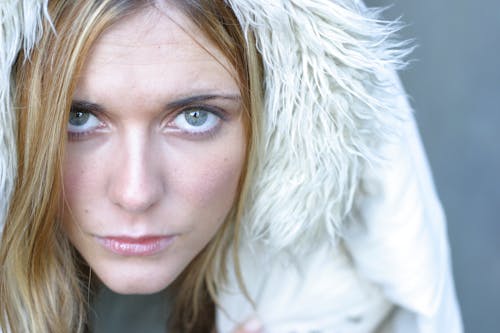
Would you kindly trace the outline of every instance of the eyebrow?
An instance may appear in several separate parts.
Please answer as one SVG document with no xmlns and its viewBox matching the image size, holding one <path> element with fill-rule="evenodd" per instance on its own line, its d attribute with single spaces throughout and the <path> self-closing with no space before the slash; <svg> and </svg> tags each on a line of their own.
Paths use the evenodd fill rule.
<svg viewBox="0 0 500 333">
<path fill-rule="evenodd" d="M 240 101 L 242 96 L 236 94 L 232 95 L 216 94 L 205 94 L 201 95 L 196 95 L 183 98 L 174 101 L 166 104 L 165 109 L 175 109 L 183 106 L 216 99 L 222 99 L 227 100 Z"/>
<path fill-rule="evenodd" d="M 89 111 L 96 112 L 103 112 L 104 108 L 99 104 L 83 100 L 73 100 L 71 104 L 71 109 L 74 109 L 89 112 Z"/>
<path fill-rule="evenodd" d="M 237 101 L 241 101 L 241 96 L 237 94 L 203 94 L 201 95 L 197 95 L 185 97 L 166 104 L 164 108 L 168 110 L 171 109 L 180 108 L 180 107 L 210 100 L 219 99 Z M 97 112 L 97 113 L 105 111 L 105 108 L 100 104 L 87 101 L 83 100 L 73 100 L 70 107 L 77 110 Z"/>
</svg>

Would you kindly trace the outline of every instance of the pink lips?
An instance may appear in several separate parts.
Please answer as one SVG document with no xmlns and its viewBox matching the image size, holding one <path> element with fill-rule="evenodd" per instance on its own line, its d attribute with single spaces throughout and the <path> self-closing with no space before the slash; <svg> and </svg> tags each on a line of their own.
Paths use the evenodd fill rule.
<svg viewBox="0 0 500 333">
<path fill-rule="evenodd" d="M 150 256 L 159 253 L 170 245 L 174 240 L 176 236 L 150 236 L 146 237 L 135 238 L 131 237 L 97 237 L 98 242 L 113 253 L 124 256 Z"/>
</svg>

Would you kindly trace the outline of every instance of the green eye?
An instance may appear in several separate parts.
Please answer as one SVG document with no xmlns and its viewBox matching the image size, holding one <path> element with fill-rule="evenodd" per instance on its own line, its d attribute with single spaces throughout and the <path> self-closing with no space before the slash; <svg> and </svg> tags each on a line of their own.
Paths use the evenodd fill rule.
<svg viewBox="0 0 500 333">
<path fill-rule="evenodd" d="M 192 126 L 200 126 L 206 123 L 207 120 L 209 115 L 207 111 L 199 110 L 192 110 L 194 111 L 189 111 L 184 113 L 184 116 L 187 123 Z"/>
<path fill-rule="evenodd" d="M 84 133 L 89 133 L 98 128 L 102 126 L 103 124 L 97 117 L 90 112 L 79 110 L 71 110 L 69 115 L 68 126 L 68 133 L 71 135 L 79 134 L 80 135 Z"/>
<path fill-rule="evenodd" d="M 69 124 L 73 126 L 81 126 L 87 123 L 90 117 L 90 113 L 86 112 L 78 111 L 71 111 L 69 117 Z"/>
<path fill-rule="evenodd" d="M 177 128 L 184 132 L 194 134 L 205 134 L 210 132 L 214 130 L 220 125 L 221 121 L 221 117 L 217 116 L 214 111 L 206 110 L 200 107 L 194 107 L 178 114 L 173 122 Z"/>
</svg>

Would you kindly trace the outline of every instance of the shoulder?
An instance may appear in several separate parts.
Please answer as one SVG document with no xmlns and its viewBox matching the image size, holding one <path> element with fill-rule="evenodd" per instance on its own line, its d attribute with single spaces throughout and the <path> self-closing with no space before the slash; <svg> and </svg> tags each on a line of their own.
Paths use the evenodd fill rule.
<svg viewBox="0 0 500 333">
<path fill-rule="evenodd" d="M 359 277 L 346 252 L 340 244 L 334 245 L 325 244 L 306 256 L 292 258 L 286 255 L 267 255 L 264 249 L 243 249 L 240 253 L 241 272 L 247 292 L 255 303 L 255 309 L 240 291 L 234 273 L 230 276 L 228 285 L 220 296 L 220 308 L 217 314 L 218 332 L 229 332 L 239 323 L 245 320 L 256 312 L 266 329 L 274 332 L 349 331 L 373 331 L 384 317 L 390 312 L 392 305 L 373 284 Z M 364 320 L 358 321 L 353 319 L 361 316 Z"/>
<path fill-rule="evenodd" d="M 349 230 L 344 234 L 346 244 L 360 274 L 380 287 L 385 295 L 393 302 L 417 315 L 416 321 L 426 322 L 425 327 L 431 327 L 437 331 L 462 332 L 459 307 L 457 302 L 452 274 L 445 215 L 435 189 L 431 173 L 414 119 L 411 117 L 404 122 L 400 139 L 384 146 L 381 152 L 382 161 L 367 171 L 363 178 L 365 192 L 357 201 L 358 225 L 351 225 Z M 406 100 L 401 100 L 402 107 L 408 107 Z M 434 332 L 429 329 L 421 332 Z"/>
</svg>

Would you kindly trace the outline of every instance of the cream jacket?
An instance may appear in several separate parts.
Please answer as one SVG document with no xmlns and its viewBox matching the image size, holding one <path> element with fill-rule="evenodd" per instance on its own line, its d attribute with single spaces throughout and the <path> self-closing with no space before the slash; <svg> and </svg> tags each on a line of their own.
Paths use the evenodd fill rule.
<svg viewBox="0 0 500 333">
<path fill-rule="evenodd" d="M 267 333 L 310 332 L 354 333 L 384 332 L 399 333 L 462 333 L 460 314 L 454 289 L 444 215 L 433 184 L 431 175 L 413 117 L 404 123 L 404 134 L 400 140 L 386 145 L 382 153 L 386 160 L 371 168 L 363 175 L 363 181 L 373 186 L 355 200 L 358 212 L 343 236 L 330 242 L 320 242 L 312 253 L 299 257 L 266 255 L 266 246 L 243 246 L 240 253 L 244 283 L 256 307 L 251 305 L 239 290 L 234 273 L 231 277 L 229 286 L 223 293 L 218 313 L 218 328 L 221 333 L 231 332 L 235 325 L 255 315 L 261 319 Z M 405 98 L 400 97 L 401 108 L 409 108 Z"/>
</svg>

